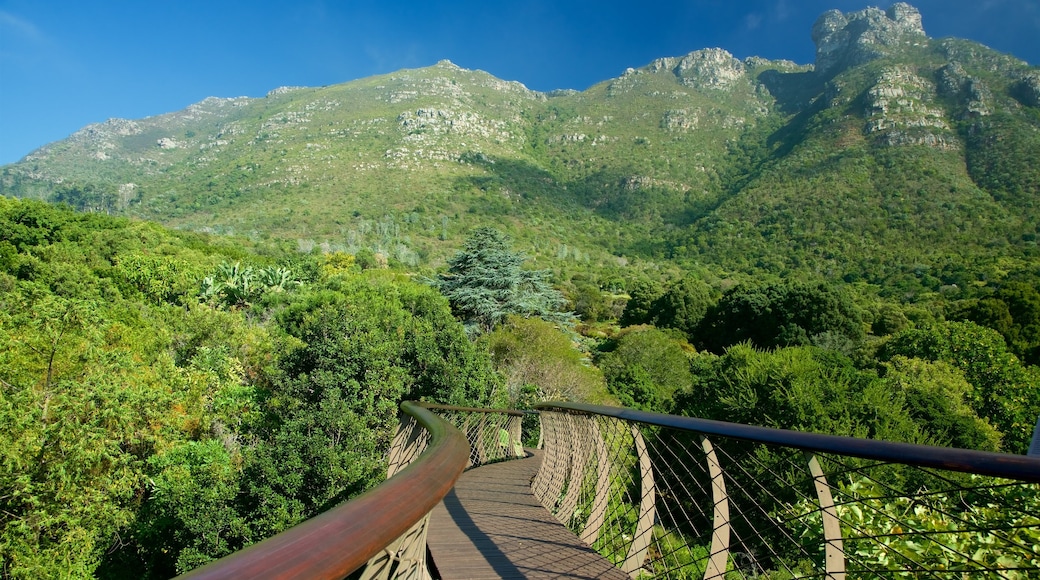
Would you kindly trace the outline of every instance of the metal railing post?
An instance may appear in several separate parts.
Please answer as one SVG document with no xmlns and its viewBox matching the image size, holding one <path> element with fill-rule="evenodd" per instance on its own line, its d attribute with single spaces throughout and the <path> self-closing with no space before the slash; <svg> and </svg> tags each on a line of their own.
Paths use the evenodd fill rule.
<svg viewBox="0 0 1040 580">
<path fill-rule="evenodd" d="M 391 477 L 408 465 L 419 452 L 422 438 L 421 432 L 415 419 L 409 416 L 402 414 L 399 420 L 398 428 L 392 443 L 388 461 L 387 478 Z"/>
<path fill-rule="evenodd" d="M 707 437 L 700 436 L 701 444 L 706 457 L 711 484 L 713 509 L 712 526 L 712 535 L 708 561 L 704 576 L 705 580 L 721 579 L 725 577 L 730 551 L 730 537 L 731 527 L 729 509 L 729 500 L 726 490 L 724 475 L 713 446 Z"/>
<path fill-rule="evenodd" d="M 563 484 L 565 465 L 562 446 L 569 445 L 563 432 L 563 415 L 556 413 L 546 413 L 541 415 L 542 426 L 541 430 L 545 438 L 545 445 L 543 462 L 534 482 L 534 492 L 543 505 L 555 507 Z"/>
<path fill-rule="evenodd" d="M 570 467 L 567 482 L 568 482 L 566 494 L 561 500 L 557 513 L 557 519 L 565 525 L 569 526 L 574 517 L 582 489 L 585 468 L 590 458 L 589 447 L 587 440 L 582 434 L 591 418 L 584 416 L 567 415 L 567 419 L 571 429 L 569 440 L 570 448 Z"/>
<path fill-rule="evenodd" d="M 642 435 L 637 425 L 633 424 L 631 428 L 639 464 L 641 497 L 637 525 L 632 537 L 632 545 L 621 569 L 634 577 L 645 561 L 649 547 L 653 538 L 653 526 L 656 514 L 656 489 L 654 479 L 652 462 Z"/>
<path fill-rule="evenodd" d="M 810 472 L 813 477 L 814 485 L 819 502 L 822 519 L 825 545 L 825 568 L 827 580 L 844 580 L 846 576 L 846 569 L 845 554 L 840 523 L 828 483 L 816 455 L 807 453 L 808 463 Z"/>
<path fill-rule="evenodd" d="M 404 579 L 427 580 L 431 578 L 427 565 L 426 557 L 427 553 L 426 542 L 430 516 L 428 514 L 403 535 L 370 560 L 360 575 L 360 580 L 377 580 Z"/>
<path fill-rule="evenodd" d="M 508 431 L 510 443 L 510 448 L 508 454 L 518 458 L 524 456 L 522 433 L 522 416 L 514 416 L 509 418 Z"/>
<path fill-rule="evenodd" d="M 590 418 L 592 436 L 596 450 L 596 461 L 597 477 L 594 495 L 589 517 L 580 537 L 586 543 L 591 546 L 596 540 L 603 525 L 609 500 L 611 463 L 598 421 L 594 418 Z"/>
</svg>

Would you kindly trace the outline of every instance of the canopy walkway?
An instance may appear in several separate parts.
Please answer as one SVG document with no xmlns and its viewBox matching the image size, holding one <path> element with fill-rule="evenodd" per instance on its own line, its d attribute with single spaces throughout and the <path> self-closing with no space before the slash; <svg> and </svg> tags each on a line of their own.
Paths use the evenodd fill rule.
<svg viewBox="0 0 1040 580">
<path fill-rule="evenodd" d="M 367 493 L 269 539 L 185 575 L 192 578 L 699 578 L 714 579 L 749 578 L 1040 578 L 1040 458 L 804 433 L 583 404 L 544 404 L 531 413 L 403 403 L 401 424 L 389 455 L 388 481 Z M 524 416 L 540 432 L 539 450 L 522 448 Z"/>
<path fill-rule="evenodd" d="M 431 515 L 427 544 L 437 571 L 444 578 L 488 579 L 507 578 L 612 578 L 625 580 L 629 577 L 584 543 L 548 512 L 533 494 L 530 483 L 541 465 L 542 454 L 537 452 L 526 458 L 491 464 L 465 472 L 448 495 Z"/>
</svg>

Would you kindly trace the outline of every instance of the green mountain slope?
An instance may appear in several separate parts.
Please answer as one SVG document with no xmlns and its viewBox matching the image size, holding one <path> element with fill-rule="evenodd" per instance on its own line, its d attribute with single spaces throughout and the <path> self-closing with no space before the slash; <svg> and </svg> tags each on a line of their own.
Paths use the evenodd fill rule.
<svg viewBox="0 0 1040 580">
<path fill-rule="evenodd" d="M 302 250 L 370 248 L 411 265 L 438 264 L 471 228 L 489 224 L 505 229 L 538 260 L 607 266 L 647 260 L 710 264 L 724 271 L 815 272 L 829 276 L 880 281 L 907 269 L 957 259 L 1029 258 L 1035 254 L 1040 147 L 1040 73 L 1028 65 L 968 40 L 927 38 L 916 9 L 900 3 L 889 9 L 823 14 L 811 31 L 818 50 L 815 67 L 755 58 L 740 61 L 721 49 L 700 50 L 681 57 L 663 58 L 582 91 L 542 93 L 446 62 L 323 88 L 278 88 L 263 98 L 208 99 L 179 112 L 135 121 L 115 120 L 88 127 L 1 170 L 0 194 L 68 201 L 77 207 L 137 216 L 188 229 L 295 239 Z"/>
<path fill-rule="evenodd" d="M 895 266 L 934 263 L 940 256 L 961 255 L 988 256 L 1034 254 L 1036 229 L 1037 168 L 1027 161 L 1040 155 L 1040 135 L 1036 109 L 1016 98 L 1016 89 L 1030 73 L 1025 65 L 967 41 L 943 40 L 907 47 L 866 64 L 842 71 L 827 81 L 813 103 L 764 140 L 771 154 L 732 196 L 673 243 L 741 268 L 755 266 L 757 258 L 781 259 L 783 263 L 763 264 L 770 270 L 796 268 L 808 264 L 825 273 L 856 277 L 864 275 L 879 282 Z"/>
</svg>

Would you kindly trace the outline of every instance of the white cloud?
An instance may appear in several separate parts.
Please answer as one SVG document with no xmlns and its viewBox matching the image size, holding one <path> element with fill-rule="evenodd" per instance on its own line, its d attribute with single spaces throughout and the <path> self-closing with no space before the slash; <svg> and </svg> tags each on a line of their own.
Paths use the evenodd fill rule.
<svg viewBox="0 0 1040 580">
<path fill-rule="evenodd" d="M 45 42 L 45 37 L 34 24 L 6 11 L 0 10 L 0 34 L 8 39 L 15 38 L 32 42 Z"/>
<path fill-rule="evenodd" d="M 7 11 L 0 10 L 0 55 L 0 61 L 26 66 L 34 65 L 47 58 L 47 54 L 52 51 L 54 43 L 31 22 Z"/>
<path fill-rule="evenodd" d="M 771 25 L 784 22 L 789 19 L 792 13 L 788 0 L 778 0 L 770 7 L 765 7 L 765 13 L 761 12 L 753 12 L 744 16 L 743 20 L 744 26 L 746 31 L 753 31 L 758 29 L 768 20 Z"/>
<path fill-rule="evenodd" d="M 8 11 L 0 10 L 0 61 L 7 65 L 38 71 L 45 70 L 64 74 L 79 69 L 78 59 L 67 50 L 56 40 L 30 21 Z"/>
<path fill-rule="evenodd" d="M 364 52 L 377 74 L 394 71 L 404 68 L 411 68 L 433 64 L 424 60 L 424 53 L 416 43 L 407 43 L 389 48 L 383 45 L 367 44 L 364 48 Z"/>
<path fill-rule="evenodd" d="M 756 30 L 762 23 L 764 18 L 763 18 L 762 14 L 756 12 L 748 14 L 744 17 L 745 28 L 750 31 Z"/>
</svg>

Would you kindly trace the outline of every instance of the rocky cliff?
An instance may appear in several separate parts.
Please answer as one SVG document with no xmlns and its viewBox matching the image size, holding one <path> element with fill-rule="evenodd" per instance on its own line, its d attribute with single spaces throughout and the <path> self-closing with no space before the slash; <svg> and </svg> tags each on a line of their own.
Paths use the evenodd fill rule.
<svg viewBox="0 0 1040 580">
<path fill-rule="evenodd" d="M 829 11 L 820 16 L 812 28 L 812 38 L 816 46 L 816 71 L 822 74 L 833 74 L 849 67 L 859 65 L 890 54 L 901 47 L 910 45 L 919 46 L 927 42 L 921 16 L 917 9 L 905 3 L 897 3 L 886 10 L 871 8 L 846 14 L 836 10 Z"/>
</svg>

